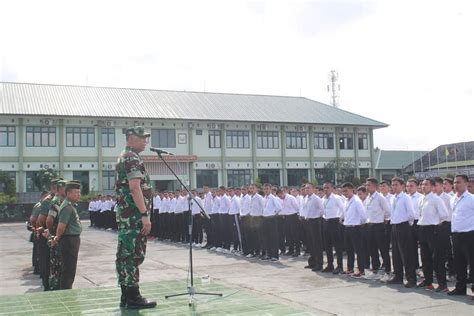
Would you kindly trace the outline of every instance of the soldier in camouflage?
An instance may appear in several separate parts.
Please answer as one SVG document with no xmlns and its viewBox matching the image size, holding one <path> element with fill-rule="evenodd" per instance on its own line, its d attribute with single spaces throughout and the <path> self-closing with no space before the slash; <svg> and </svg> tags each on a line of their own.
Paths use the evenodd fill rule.
<svg viewBox="0 0 474 316">
<path fill-rule="evenodd" d="M 118 158 L 116 166 L 116 182 L 115 187 L 117 199 L 116 209 L 118 224 L 118 242 L 116 260 L 116 266 L 118 281 L 122 291 L 120 306 L 133 309 L 146 308 L 154 308 L 157 302 L 149 301 L 140 295 L 139 288 L 139 265 L 143 263 L 146 251 L 147 236 L 152 228 L 149 216 L 152 197 L 149 177 L 146 171 L 142 160 L 139 155 L 146 147 L 149 135 L 141 125 L 125 130 L 127 145 Z"/>
<path fill-rule="evenodd" d="M 60 254 L 59 247 L 52 245 L 52 241 L 55 237 L 58 223 L 59 216 L 58 216 L 60 207 L 66 197 L 65 191 L 66 181 L 64 180 L 59 180 L 57 183 L 57 193 L 51 201 L 50 209 L 46 221 L 46 225 L 48 229 L 49 233 L 48 240 L 48 244 L 50 247 L 50 262 L 49 285 L 49 290 L 59 290 L 59 285 L 61 265 L 61 260 Z"/>
</svg>

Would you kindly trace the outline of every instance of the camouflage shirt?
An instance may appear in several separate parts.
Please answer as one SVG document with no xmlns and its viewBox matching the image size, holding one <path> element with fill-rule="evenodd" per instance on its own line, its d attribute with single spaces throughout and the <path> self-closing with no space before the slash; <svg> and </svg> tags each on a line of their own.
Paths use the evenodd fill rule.
<svg viewBox="0 0 474 316">
<path fill-rule="evenodd" d="M 133 199 L 129 186 L 129 181 L 133 179 L 140 179 L 140 185 L 143 193 L 145 205 L 148 211 L 150 210 L 152 198 L 152 191 L 150 185 L 150 179 L 148 174 L 145 169 L 144 164 L 140 156 L 129 147 L 126 147 L 119 156 L 116 165 L 116 179 L 115 188 L 117 199 L 116 210 L 119 223 L 119 228 L 130 228 L 135 226 L 135 223 L 141 220 L 141 215 Z"/>
<path fill-rule="evenodd" d="M 53 227 L 51 232 L 49 233 L 53 234 L 56 234 L 56 232 L 58 221 L 58 214 L 60 209 L 61 203 L 62 205 L 63 200 L 59 195 L 55 195 L 53 199 L 51 200 L 50 207 L 48 214 L 48 216 L 52 216 L 54 219 Z"/>
</svg>

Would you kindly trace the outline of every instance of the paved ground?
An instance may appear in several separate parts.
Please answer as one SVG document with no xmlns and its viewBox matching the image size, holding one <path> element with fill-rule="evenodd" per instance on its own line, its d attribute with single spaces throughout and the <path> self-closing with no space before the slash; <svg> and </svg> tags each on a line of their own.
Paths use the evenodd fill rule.
<svg viewBox="0 0 474 316">
<path fill-rule="evenodd" d="M 144 291 L 150 298 L 158 299 L 160 306 L 155 312 L 168 313 L 226 314 L 230 311 L 253 314 L 287 314 L 303 312 L 318 314 L 442 314 L 474 315 L 474 301 L 470 296 L 453 298 L 426 290 L 409 290 L 399 286 L 387 286 L 375 281 L 357 280 L 344 277 L 311 272 L 303 268 L 306 263 L 304 257 L 284 259 L 279 264 L 265 263 L 231 255 L 219 254 L 202 249 L 194 249 L 195 278 L 199 287 L 201 276 L 208 274 L 212 284 L 201 286 L 206 290 L 219 290 L 225 294 L 224 298 L 199 297 L 198 311 L 187 310 L 187 299 L 179 298 L 172 302 L 164 300 L 164 295 L 184 291 L 186 282 L 188 265 L 188 252 L 186 246 L 159 242 L 149 242 L 146 259 L 141 271 Z M 31 273 L 31 245 L 28 241 L 28 233 L 22 224 L 5 224 L 0 226 L 0 313 L 11 314 L 12 310 L 28 312 L 43 305 L 39 303 L 44 297 L 46 302 L 62 302 L 67 307 L 68 302 L 72 304 L 67 312 L 98 313 L 97 306 L 107 313 L 120 313 L 116 306 L 118 299 L 114 266 L 116 236 L 113 232 L 86 228 L 83 234 L 77 274 L 74 286 L 77 290 L 46 293 L 31 293 L 41 291 L 40 279 Z M 94 298 L 106 296 L 106 302 L 88 304 L 83 301 L 84 297 Z M 14 306 L 24 307 L 18 310 Z"/>
</svg>

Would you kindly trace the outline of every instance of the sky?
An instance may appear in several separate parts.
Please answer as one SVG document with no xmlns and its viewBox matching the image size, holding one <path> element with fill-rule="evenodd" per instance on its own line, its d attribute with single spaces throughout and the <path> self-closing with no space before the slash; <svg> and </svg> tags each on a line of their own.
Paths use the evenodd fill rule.
<svg viewBox="0 0 474 316">
<path fill-rule="evenodd" d="M 375 131 L 375 146 L 383 149 L 430 150 L 442 144 L 474 140 L 473 118 L 474 112 L 474 1 L 443 1 L 341 1 L 337 0 L 315 1 L 210 1 L 204 0 L 182 1 L 125 1 L 115 0 L 47 1 L 0 0 L 0 81 L 155 89 L 301 96 L 325 103 L 331 102 L 327 88 L 330 70 L 335 69 L 339 75 L 341 108 L 391 125 Z"/>
</svg>

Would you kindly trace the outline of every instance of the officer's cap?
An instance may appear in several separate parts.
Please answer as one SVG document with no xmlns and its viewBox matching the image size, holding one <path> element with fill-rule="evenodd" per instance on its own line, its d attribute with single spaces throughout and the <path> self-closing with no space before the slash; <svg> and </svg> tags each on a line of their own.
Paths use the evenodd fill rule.
<svg viewBox="0 0 474 316">
<path fill-rule="evenodd" d="M 136 127 L 131 127 L 126 129 L 126 133 L 125 131 L 126 136 L 133 135 L 140 137 L 149 137 L 150 135 L 151 134 L 147 132 L 143 126 L 134 126 Z"/>
<path fill-rule="evenodd" d="M 58 188 L 61 187 L 65 187 L 67 183 L 67 181 L 65 180 L 58 180 L 56 184 Z"/>
<path fill-rule="evenodd" d="M 65 186 L 66 186 L 66 190 L 69 189 L 80 189 L 81 187 L 81 182 L 78 180 L 71 180 L 67 182 Z"/>
</svg>

